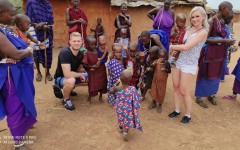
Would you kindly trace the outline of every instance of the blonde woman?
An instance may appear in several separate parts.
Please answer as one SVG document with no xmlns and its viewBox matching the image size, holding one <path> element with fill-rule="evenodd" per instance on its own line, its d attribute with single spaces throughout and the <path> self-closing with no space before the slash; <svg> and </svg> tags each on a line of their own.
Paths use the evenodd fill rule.
<svg viewBox="0 0 240 150">
<path fill-rule="evenodd" d="M 193 8 L 190 14 L 190 21 L 191 25 L 186 32 L 183 40 L 185 44 L 177 45 L 170 45 L 170 52 L 174 54 L 178 51 L 182 51 L 181 52 L 178 59 L 176 62 L 176 67 L 172 68 L 173 90 L 173 95 L 175 106 L 175 110 L 169 114 L 169 118 L 174 118 L 180 115 L 180 111 L 181 99 L 183 100 L 185 108 L 185 114 L 180 122 L 183 124 L 187 124 L 191 121 L 192 99 L 189 91 L 191 86 L 189 86 L 193 81 L 198 69 L 198 57 L 199 59 L 201 49 L 207 38 L 209 26 L 207 19 L 207 16 L 205 11 L 202 7 L 198 6 Z"/>
</svg>

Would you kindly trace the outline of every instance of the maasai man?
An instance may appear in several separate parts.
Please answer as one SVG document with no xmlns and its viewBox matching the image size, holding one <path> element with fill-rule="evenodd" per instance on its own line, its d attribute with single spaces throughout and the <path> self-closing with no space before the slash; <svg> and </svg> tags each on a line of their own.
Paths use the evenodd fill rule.
<svg viewBox="0 0 240 150">
<path fill-rule="evenodd" d="M 196 103 L 200 105 L 200 106 L 204 108 L 208 108 L 207 104 L 203 102 L 202 97 L 208 97 L 208 99 L 213 105 L 217 105 L 214 94 L 216 94 L 218 90 L 222 71 L 223 63 L 226 56 L 226 52 L 227 48 L 228 45 L 232 45 L 234 44 L 234 40 L 229 39 L 225 39 L 226 35 L 225 25 L 224 20 L 229 16 L 231 12 L 233 7 L 231 3 L 226 1 L 223 1 L 219 6 L 219 10 L 217 14 L 209 20 L 210 29 L 209 30 L 209 36 L 205 46 L 203 48 L 200 55 L 199 62 L 199 67 L 196 86 L 195 93 L 196 99 Z"/>
<path fill-rule="evenodd" d="M 168 36 L 170 38 L 171 31 L 173 26 L 174 26 L 175 15 L 174 11 L 170 8 L 171 2 L 173 0 L 165 0 L 163 6 L 159 8 L 155 8 L 149 11 L 147 15 L 148 15 L 148 17 L 154 21 L 153 25 L 153 29 L 161 30 L 165 32 Z"/>
<path fill-rule="evenodd" d="M 44 50 L 39 50 L 34 52 L 34 56 L 37 72 L 36 81 L 41 81 L 42 79 L 42 75 L 41 73 L 39 64 L 41 63 L 45 69 L 45 67 L 47 67 L 47 71 L 46 76 L 49 81 L 52 81 L 53 79 L 52 75 L 50 74 L 49 69 L 51 68 L 52 62 L 52 56 L 53 36 L 53 31 L 52 26 L 54 22 L 52 6 L 50 2 L 47 0 L 28 0 L 26 6 L 26 14 L 30 19 L 35 28 L 36 36 L 39 41 L 42 42 L 44 41 L 44 32 L 46 32 L 46 37 L 49 41 L 49 45 L 46 49 L 47 57 L 47 64 L 45 64 L 45 59 Z"/>
<path fill-rule="evenodd" d="M 165 31 L 157 30 L 152 30 L 150 31 L 143 31 L 138 39 L 138 51 L 141 52 L 145 53 L 145 61 L 149 53 L 149 49 L 153 46 L 157 46 L 162 49 L 165 49 L 167 52 L 168 55 L 169 45 L 169 37 L 163 32 Z"/>
<path fill-rule="evenodd" d="M 69 25 L 69 35 L 74 32 L 80 32 L 82 36 L 85 44 L 86 38 L 86 32 L 88 21 L 88 20 L 84 12 L 80 7 L 79 9 L 80 0 L 71 0 L 72 6 L 66 9 L 66 23 L 68 27 Z"/>
<path fill-rule="evenodd" d="M 0 0 L 0 42 L 0 93 L 0 120 L 4 119 L 5 116 L 7 116 L 7 120 L 8 126 L 15 142 L 15 150 L 22 149 L 28 149 L 24 144 L 23 140 L 24 136 L 31 126 L 32 126 L 37 122 L 36 118 L 37 114 L 34 102 L 35 90 L 34 91 L 33 79 L 34 75 L 33 68 L 33 61 L 31 57 L 29 57 L 32 53 L 33 49 L 32 47 L 28 47 L 26 42 L 19 36 L 5 26 L 12 24 L 16 11 L 13 5 L 7 0 Z"/>
</svg>

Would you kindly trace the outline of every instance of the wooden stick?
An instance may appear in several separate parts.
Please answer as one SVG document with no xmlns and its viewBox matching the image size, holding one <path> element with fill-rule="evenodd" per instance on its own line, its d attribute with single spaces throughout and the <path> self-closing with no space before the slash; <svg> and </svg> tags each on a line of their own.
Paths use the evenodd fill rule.
<svg viewBox="0 0 240 150">
<path fill-rule="evenodd" d="M 46 45 L 44 49 L 45 63 L 45 85 L 47 82 L 47 54 Z M 46 41 L 46 31 L 44 31 L 44 41 Z"/>
<path fill-rule="evenodd" d="M 83 42 L 83 47 L 85 48 L 84 36 L 83 33 L 84 35 L 83 30 L 83 24 L 81 22 L 81 30 Z"/>
</svg>

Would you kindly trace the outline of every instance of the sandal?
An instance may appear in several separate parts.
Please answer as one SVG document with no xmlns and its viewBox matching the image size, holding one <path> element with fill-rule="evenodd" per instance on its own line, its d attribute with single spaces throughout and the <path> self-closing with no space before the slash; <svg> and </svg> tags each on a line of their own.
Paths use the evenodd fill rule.
<svg viewBox="0 0 240 150">
<path fill-rule="evenodd" d="M 153 109 L 157 107 L 157 104 L 153 102 L 148 106 L 148 110 L 149 110 Z"/>
<path fill-rule="evenodd" d="M 223 97 L 222 98 L 222 99 L 227 100 L 235 101 L 236 99 L 237 98 L 232 95 L 228 95 Z"/>
<path fill-rule="evenodd" d="M 196 99 L 196 101 L 195 102 L 200 106 L 204 108 L 208 108 L 208 105 L 205 103 L 204 102 L 202 99 Z"/>
<path fill-rule="evenodd" d="M 42 75 L 38 73 L 37 75 L 36 73 L 36 81 L 40 82 L 42 79 Z"/>
<path fill-rule="evenodd" d="M 52 81 L 53 79 L 52 75 L 51 74 L 47 74 L 46 77 L 48 81 Z"/>
<path fill-rule="evenodd" d="M 207 98 L 210 103 L 214 105 L 217 105 L 215 98 L 215 96 L 208 96 L 208 98 Z"/>
</svg>

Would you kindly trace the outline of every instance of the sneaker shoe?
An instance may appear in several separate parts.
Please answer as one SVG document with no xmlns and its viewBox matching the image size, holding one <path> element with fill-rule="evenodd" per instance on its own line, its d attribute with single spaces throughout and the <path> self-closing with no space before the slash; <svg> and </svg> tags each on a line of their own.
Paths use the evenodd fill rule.
<svg viewBox="0 0 240 150">
<path fill-rule="evenodd" d="M 56 85 L 53 85 L 54 94 L 57 98 L 62 99 L 63 97 L 62 91 L 60 87 Z"/>
<path fill-rule="evenodd" d="M 72 90 L 70 94 L 72 96 L 77 96 L 77 93 L 76 92 Z"/>
<path fill-rule="evenodd" d="M 187 124 L 191 121 L 191 117 L 189 118 L 188 116 L 184 116 L 180 122 L 182 124 Z"/>
<path fill-rule="evenodd" d="M 72 104 L 71 99 L 66 99 L 62 102 L 64 103 L 64 107 L 68 110 L 75 110 L 75 106 Z"/>
<path fill-rule="evenodd" d="M 198 105 L 204 108 L 208 108 L 208 105 L 205 103 L 204 102 L 201 98 L 197 98 L 195 101 Z"/>
<path fill-rule="evenodd" d="M 171 113 L 167 116 L 170 118 L 175 118 L 180 115 L 180 112 L 178 113 L 175 111 Z"/>
</svg>

